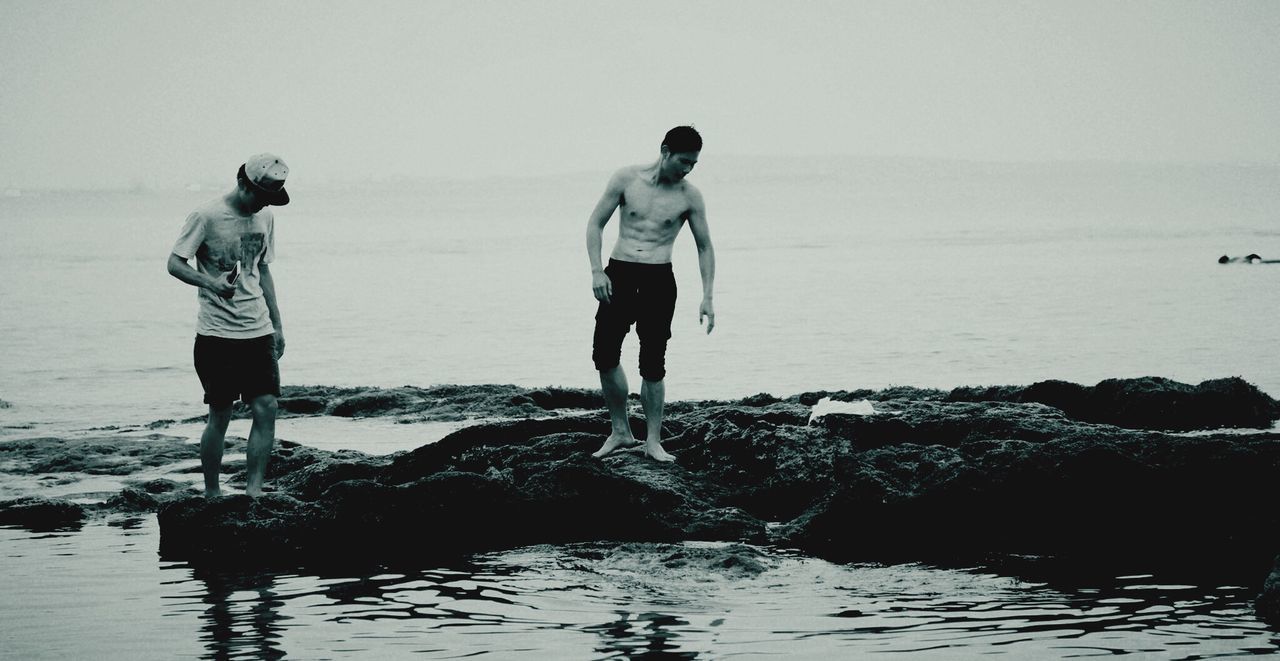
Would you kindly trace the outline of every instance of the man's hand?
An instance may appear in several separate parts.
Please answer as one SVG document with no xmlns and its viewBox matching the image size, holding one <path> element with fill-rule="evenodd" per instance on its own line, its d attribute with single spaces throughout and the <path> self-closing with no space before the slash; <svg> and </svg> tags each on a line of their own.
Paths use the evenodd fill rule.
<svg viewBox="0 0 1280 661">
<path fill-rule="evenodd" d="M 206 288 L 215 294 L 225 299 L 229 299 L 233 297 L 237 290 L 237 286 L 228 282 L 225 276 L 212 278 Z"/>
<path fill-rule="evenodd" d="M 593 271 L 593 292 L 596 299 L 606 303 L 611 303 L 612 289 L 611 279 L 602 271 Z"/>
<path fill-rule="evenodd" d="M 285 337 L 282 329 L 277 329 L 274 334 L 275 349 L 277 361 L 282 357 L 285 350 Z"/>
<path fill-rule="evenodd" d="M 700 306 L 699 322 L 701 325 L 705 319 L 706 325 L 706 333 L 710 335 L 715 325 L 715 315 L 711 298 L 704 298 Z"/>
</svg>

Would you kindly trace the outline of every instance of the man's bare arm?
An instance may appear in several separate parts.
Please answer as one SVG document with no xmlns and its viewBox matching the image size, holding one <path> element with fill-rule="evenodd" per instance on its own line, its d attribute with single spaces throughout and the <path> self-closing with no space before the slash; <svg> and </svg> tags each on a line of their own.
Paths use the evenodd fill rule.
<svg viewBox="0 0 1280 661">
<path fill-rule="evenodd" d="M 258 263 L 260 282 L 264 298 L 274 330 L 277 359 L 283 355 L 285 347 L 285 341 L 280 313 L 277 300 L 273 277 L 267 263 Z"/>
<path fill-rule="evenodd" d="M 209 290 L 220 297 L 229 298 L 235 294 L 236 287 L 222 278 L 215 278 L 200 272 L 191 266 L 187 259 L 175 253 L 170 253 L 167 264 L 167 270 L 174 277 L 188 284 Z"/>
<path fill-rule="evenodd" d="M 593 292 L 597 300 L 609 302 L 612 294 L 611 283 L 603 271 L 602 251 L 603 229 L 621 202 L 626 183 L 626 170 L 619 170 L 611 178 L 603 194 L 589 217 L 586 230 L 586 244 L 588 256 L 591 267 Z"/>
<path fill-rule="evenodd" d="M 689 191 L 690 201 L 690 209 L 688 223 L 694 238 L 698 253 L 699 268 L 703 287 L 703 299 L 700 305 L 699 322 L 706 320 L 708 334 L 713 330 L 715 323 L 715 316 L 713 304 L 713 294 L 715 271 L 715 256 L 706 215 L 705 205 L 701 193 L 690 185 Z"/>
</svg>

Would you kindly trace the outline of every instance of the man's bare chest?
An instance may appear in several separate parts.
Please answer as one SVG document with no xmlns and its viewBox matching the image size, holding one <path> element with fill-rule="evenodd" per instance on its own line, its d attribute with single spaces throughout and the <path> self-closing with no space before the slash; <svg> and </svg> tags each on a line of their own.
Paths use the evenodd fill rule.
<svg viewBox="0 0 1280 661">
<path fill-rule="evenodd" d="M 621 206 L 621 216 L 624 223 L 651 224 L 661 227 L 676 227 L 689 216 L 690 206 L 687 196 L 680 190 L 670 190 L 657 187 L 642 181 L 635 181 L 625 189 Z"/>
</svg>

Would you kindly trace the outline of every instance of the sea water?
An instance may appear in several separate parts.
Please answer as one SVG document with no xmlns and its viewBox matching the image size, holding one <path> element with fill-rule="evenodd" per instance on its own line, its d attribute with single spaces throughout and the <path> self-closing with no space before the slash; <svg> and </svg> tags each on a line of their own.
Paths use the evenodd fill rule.
<svg viewBox="0 0 1280 661">
<path fill-rule="evenodd" d="M 702 287 L 691 233 L 678 236 L 674 258 L 679 294 L 668 357 L 668 399 L 721 398 L 768 392 L 781 396 L 818 389 L 1019 384 L 1058 378 L 1090 385 L 1104 378 L 1155 375 L 1187 382 L 1240 375 L 1274 396 L 1280 394 L 1280 326 L 1272 309 L 1280 282 L 1280 265 L 1219 265 L 1222 254 L 1280 258 L 1280 168 L 1116 165 L 1112 164 L 1002 165 L 895 160 L 707 159 L 690 177 L 705 196 L 716 255 L 715 331 L 707 336 L 698 322 Z M 386 183 L 312 190 L 301 167 L 291 185 L 294 203 L 276 210 L 276 282 L 288 344 L 281 366 L 284 383 L 371 386 L 498 383 L 595 387 L 590 345 L 595 306 L 585 248 L 585 221 L 608 174 L 512 179 Z M 190 364 L 197 292 L 164 271 L 171 246 L 188 212 L 220 189 L 174 192 L 29 192 L 0 199 L 0 392 L 2 437 L 200 415 L 202 392 Z M 638 385 L 633 337 L 622 358 L 634 386 Z M 606 259 L 617 220 L 606 234 Z"/>
<path fill-rule="evenodd" d="M 1280 653 L 1280 638 L 1252 615 L 1254 588 L 1230 581 L 1204 581 L 1136 573 L 1070 579 L 1002 575 L 978 568 L 871 564 L 837 565 L 780 551 L 766 551 L 757 557 L 764 571 L 742 573 L 707 565 L 674 566 L 662 560 L 679 554 L 716 553 L 718 544 L 592 546 L 586 554 L 576 547 L 533 547 L 480 555 L 457 563 L 326 573 L 201 567 L 155 558 L 156 521 L 151 516 L 38 534 L 0 528 L 5 590 L 0 601 L 0 659 L 405 659 L 493 658 L 497 659 L 752 658 L 1042 659 L 1126 656 L 1185 660 Z"/>
</svg>

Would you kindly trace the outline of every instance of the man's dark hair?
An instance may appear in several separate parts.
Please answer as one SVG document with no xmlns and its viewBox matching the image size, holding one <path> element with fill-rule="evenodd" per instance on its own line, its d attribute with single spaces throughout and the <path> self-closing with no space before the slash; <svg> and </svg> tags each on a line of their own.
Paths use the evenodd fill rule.
<svg viewBox="0 0 1280 661">
<path fill-rule="evenodd" d="M 266 190 L 248 178 L 245 164 L 242 164 L 239 168 L 237 174 L 237 183 L 247 190 L 260 193 Z"/>
<path fill-rule="evenodd" d="M 679 126 L 667 131 L 662 143 L 671 153 L 698 152 L 702 150 L 702 139 L 699 133 L 691 126 Z"/>
</svg>

